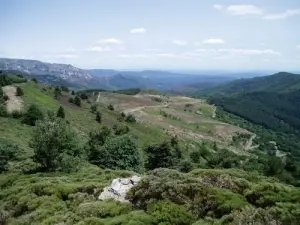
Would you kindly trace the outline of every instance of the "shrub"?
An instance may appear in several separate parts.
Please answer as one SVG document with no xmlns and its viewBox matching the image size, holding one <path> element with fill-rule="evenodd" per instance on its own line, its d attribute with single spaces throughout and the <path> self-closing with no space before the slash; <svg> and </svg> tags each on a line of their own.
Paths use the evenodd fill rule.
<svg viewBox="0 0 300 225">
<path fill-rule="evenodd" d="M 111 103 L 109 106 L 108 104 L 108 109 L 112 111 L 114 110 L 114 107 Z"/>
<path fill-rule="evenodd" d="M 71 93 L 73 95 L 75 95 L 75 91 L 73 89 Z"/>
<path fill-rule="evenodd" d="M 163 143 L 159 144 L 151 145 L 146 148 L 145 151 L 147 154 L 146 167 L 149 171 L 150 170 L 157 168 L 168 168 L 173 167 L 177 163 L 180 156 L 180 154 L 178 154 L 178 150 L 181 151 L 175 146 L 173 147 L 170 142 L 171 141 L 164 141 Z"/>
<path fill-rule="evenodd" d="M 80 107 L 81 105 L 81 100 L 79 96 L 75 96 L 74 103 L 76 105 Z"/>
<path fill-rule="evenodd" d="M 100 112 L 97 112 L 96 115 L 96 121 L 101 124 L 102 120 L 102 116 Z"/>
<path fill-rule="evenodd" d="M 24 123 L 28 125 L 35 126 L 35 125 L 38 120 L 42 120 L 44 119 L 44 115 L 42 111 L 39 109 L 37 105 L 33 104 L 28 108 L 28 109 L 26 113 L 25 113 L 23 118 L 22 123 Z"/>
<path fill-rule="evenodd" d="M 131 123 L 136 123 L 137 122 L 134 116 L 130 114 L 131 115 L 128 115 L 125 119 L 126 122 Z"/>
<path fill-rule="evenodd" d="M 55 99 L 60 99 L 60 98 L 62 95 L 60 87 L 55 87 L 54 91 L 54 95 Z"/>
<path fill-rule="evenodd" d="M 89 134 L 90 139 L 89 140 L 86 146 L 87 153 L 88 159 L 91 163 L 95 164 L 99 164 L 98 160 L 100 157 L 101 146 L 103 146 L 106 141 L 110 136 L 111 135 L 111 131 L 108 127 L 104 126 L 98 131 L 94 131 Z"/>
<path fill-rule="evenodd" d="M 70 97 L 68 100 L 68 102 L 73 103 L 74 103 L 74 98 Z"/>
<path fill-rule="evenodd" d="M 38 80 L 35 78 L 30 79 L 35 83 L 38 83 Z"/>
<path fill-rule="evenodd" d="M 10 98 L 6 95 L 4 95 L 3 98 L 4 101 L 8 101 L 9 99 Z"/>
<path fill-rule="evenodd" d="M 12 117 L 16 119 L 21 118 L 23 115 L 22 111 L 14 110 L 11 114 Z"/>
<path fill-rule="evenodd" d="M 0 173 L 7 170 L 8 163 L 10 160 L 14 160 L 20 151 L 20 150 L 17 145 L 11 143 L 5 140 L 0 139 Z"/>
<path fill-rule="evenodd" d="M 104 166 L 102 167 L 113 169 L 130 170 L 138 172 L 142 170 L 142 158 L 139 150 L 136 144 L 132 139 L 127 136 L 120 136 L 108 140 L 100 149 L 97 161 L 98 161 L 99 165 Z"/>
<path fill-rule="evenodd" d="M 116 135 L 123 135 L 129 132 L 130 129 L 129 128 L 127 125 L 117 124 L 116 123 L 113 127 L 114 133 Z"/>
<path fill-rule="evenodd" d="M 58 118 L 53 119 L 48 119 L 42 122 L 38 122 L 35 129 L 31 140 L 30 145 L 34 150 L 34 154 L 33 159 L 41 165 L 43 169 L 48 170 L 56 170 L 60 165 L 62 158 L 65 154 L 76 157 L 80 155 L 80 152 L 78 148 L 77 139 L 75 133 L 71 131 L 70 127 L 66 123 L 66 122 Z"/>
<path fill-rule="evenodd" d="M 64 109 L 62 106 L 60 106 L 57 112 L 57 117 L 64 119 L 65 118 L 65 114 Z"/>
<path fill-rule="evenodd" d="M 96 113 L 97 111 L 97 105 L 95 104 L 91 106 L 90 110 L 92 113 Z"/>
<path fill-rule="evenodd" d="M 16 96 L 23 96 L 24 94 L 23 90 L 19 87 L 17 87 L 16 92 Z"/>
<path fill-rule="evenodd" d="M 61 88 L 61 90 L 68 93 L 69 92 L 69 88 L 67 86 L 63 86 L 63 85 L 59 88 Z"/>
<path fill-rule="evenodd" d="M 192 224 L 195 220 L 195 219 L 192 214 L 187 211 L 184 207 L 173 203 L 169 201 L 160 201 L 151 206 L 150 210 L 151 214 L 156 220 L 158 224 L 171 225 L 188 225 Z"/>
</svg>

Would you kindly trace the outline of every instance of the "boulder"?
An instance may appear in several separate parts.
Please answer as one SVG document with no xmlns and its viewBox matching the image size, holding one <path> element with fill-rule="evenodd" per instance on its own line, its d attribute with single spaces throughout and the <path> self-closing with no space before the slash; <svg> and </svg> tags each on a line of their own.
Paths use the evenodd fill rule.
<svg viewBox="0 0 300 225">
<path fill-rule="evenodd" d="M 118 178 L 113 180 L 110 186 L 104 188 L 103 192 L 102 192 L 98 198 L 98 199 L 102 201 L 108 199 L 114 199 L 121 202 L 129 202 L 129 201 L 125 199 L 127 194 L 131 188 L 138 184 L 138 183 L 141 179 L 141 177 L 135 175 L 129 178 Z"/>
</svg>

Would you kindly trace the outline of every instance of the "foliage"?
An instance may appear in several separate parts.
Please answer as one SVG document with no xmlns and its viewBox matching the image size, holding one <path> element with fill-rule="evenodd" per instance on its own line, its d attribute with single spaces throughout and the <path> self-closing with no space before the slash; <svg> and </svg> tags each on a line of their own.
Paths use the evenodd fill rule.
<svg viewBox="0 0 300 225">
<path fill-rule="evenodd" d="M 54 90 L 54 98 L 56 99 L 60 99 L 61 95 L 62 97 L 62 92 L 60 91 L 62 91 L 60 87 L 56 86 Z"/>
<path fill-rule="evenodd" d="M 99 166 L 111 169 L 117 169 L 130 170 L 138 172 L 142 170 L 142 159 L 140 151 L 135 143 L 130 137 L 126 136 L 119 136 L 107 140 L 101 148 L 99 149 L 97 161 Z"/>
<path fill-rule="evenodd" d="M 119 124 L 114 124 L 113 128 L 115 136 L 116 135 L 123 135 L 129 132 L 130 130 L 128 126 L 127 125 Z"/>
<path fill-rule="evenodd" d="M 18 146 L 7 141 L 3 139 L 0 139 L 0 173 L 7 170 L 8 168 L 8 162 L 12 160 L 16 159 L 16 158 L 20 152 L 20 150 Z"/>
<path fill-rule="evenodd" d="M 80 107 L 81 105 L 81 101 L 80 97 L 76 95 L 74 99 L 74 104 Z"/>
<path fill-rule="evenodd" d="M 134 116 L 130 114 L 126 116 L 125 121 L 125 122 L 130 123 L 136 123 L 137 122 Z"/>
<path fill-rule="evenodd" d="M 109 110 L 113 111 L 114 110 L 114 106 L 111 104 L 109 104 L 108 107 Z"/>
<path fill-rule="evenodd" d="M 149 171 L 150 170 L 157 168 L 170 168 L 175 166 L 180 158 L 180 155 L 178 155 L 178 151 L 181 151 L 179 150 L 177 145 L 171 145 L 173 144 L 169 141 L 164 141 L 163 143 L 159 144 L 149 145 L 151 146 L 146 147 L 145 151 L 147 154 L 146 167 Z"/>
<path fill-rule="evenodd" d="M 38 83 L 38 82 L 37 78 L 33 78 L 31 79 L 34 83 Z"/>
<path fill-rule="evenodd" d="M 61 106 L 60 106 L 57 112 L 57 117 L 64 119 L 65 117 L 65 112 L 63 107 Z"/>
<path fill-rule="evenodd" d="M 100 112 L 97 112 L 96 115 L 96 121 L 101 124 L 102 120 L 102 116 Z"/>
<path fill-rule="evenodd" d="M 16 96 L 23 96 L 24 94 L 23 90 L 19 87 L 17 87 L 16 92 Z"/>
<path fill-rule="evenodd" d="M 68 93 L 69 92 L 69 88 L 66 86 L 63 85 L 59 88 L 61 88 L 61 90 Z"/>
<path fill-rule="evenodd" d="M 25 113 L 23 117 L 22 123 L 24 123 L 28 125 L 35 126 L 38 120 L 42 120 L 44 119 L 44 115 L 43 113 L 37 105 L 33 104 L 31 105 L 30 105 L 28 109 Z"/>
<path fill-rule="evenodd" d="M 191 213 L 187 212 L 187 210 L 182 206 L 173 203 L 168 201 L 160 201 L 151 206 L 150 212 L 152 216 L 156 219 L 157 224 L 162 225 L 188 225 L 192 224 L 195 220 L 195 219 Z"/>
<path fill-rule="evenodd" d="M 71 131 L 70 127 L 66 123 L 66 122 L 58 118 L 48 118 L 44 121 L 38 122 L 35 128 L 30 145 L 34 150 L 34 155 L 33 157 L 36 162 L 40 164 L 43 169 L 48 170 L 54 170 L 58 169 L 63 158 L 64 154 L 71 156 L 76 157 L 80 156 L 80 149 L 78 149 L 77 139 L 75 133 Z"/>
<path fill-rule="evenodd" d="M 90 111 L 93 113 L 96 113 L 97 111 L 97 105 L 95 104 L 90 107 Z"/>
<path fill-rule="evenodd" d="M 104 126 L 99 130 L 97 131 L 90 132 L 89 136 L 89 140 L 87 143 L 86 148 L 88 159 L 91 163 L 95 164 L 99 164 L 98 158 L 99 159 L 100 157 L 101 146 L 103 146 L 106 141 L 110 136 L 111 135 L 111 131 L 108 127 Z"/>
</svg>

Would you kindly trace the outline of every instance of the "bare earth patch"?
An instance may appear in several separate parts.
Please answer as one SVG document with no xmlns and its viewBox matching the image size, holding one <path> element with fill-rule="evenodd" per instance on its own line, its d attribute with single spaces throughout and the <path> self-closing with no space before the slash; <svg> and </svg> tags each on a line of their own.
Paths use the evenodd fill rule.
<svg viewBox="0 0 300 225">
<path fill-rule="evenodd" d="M 16 111 L 20 112 L 23 108 L 23 101 L 21 97 L 17 96 L 16 95 L 16 87 L 12 86 L 6 86 L 2 87 L 4 94 L 8 96 L 9 100 L 7 101 L 6 102 L 7 111 L 8 113 L 12 113 L 12 112 Z"/>
</svg>

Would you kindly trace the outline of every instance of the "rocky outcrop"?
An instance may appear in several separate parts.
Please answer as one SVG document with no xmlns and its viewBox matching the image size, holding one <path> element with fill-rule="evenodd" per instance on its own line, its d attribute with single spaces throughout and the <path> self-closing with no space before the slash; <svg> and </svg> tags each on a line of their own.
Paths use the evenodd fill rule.
<svg viewBox="0 0 300 225">
<path fill-rule="evenodd" d="M 130 201 L 126 200 L 126 196 L 130 189 L 136 185 L 138 184 L 138 183 L 141 179 L 141 177 L 135 175 L 129 178 L 118 178 L 113 180 L 110 186 L 106 187 L 103 191 L 98 198 L 98 199 L 102 201 L 108 199 L 114 199 L 121 202 L 128 202 Z"/>
</svg>

